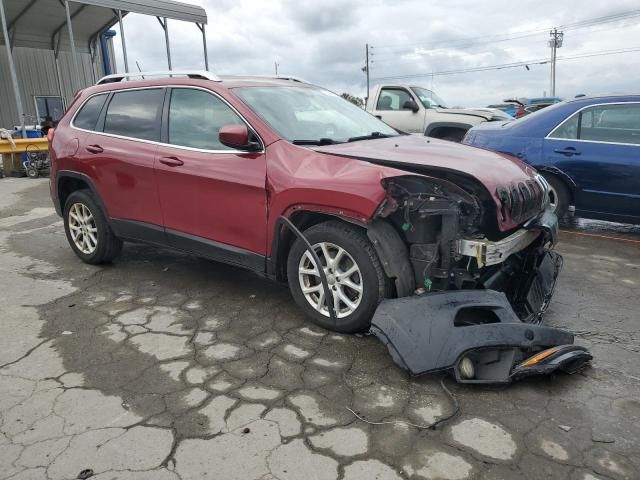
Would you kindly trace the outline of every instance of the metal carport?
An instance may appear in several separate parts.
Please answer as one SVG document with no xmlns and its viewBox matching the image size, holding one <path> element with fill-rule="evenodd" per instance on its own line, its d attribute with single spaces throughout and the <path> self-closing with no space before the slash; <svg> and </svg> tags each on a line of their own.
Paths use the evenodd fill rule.
<svg viewBox="0 0 640 480">
<path fill-rule="evenodd" d="M 194 23 L 202 33 L 205 67 L 208 71 L 208 61 L 205 26 L 207 22 L 206 11 L 201 7 L 171 0 L 0 0 L 0 45 L 8 46 L 7 51 L 9 70 L 20 123 L 24 137 L 24 111 L 12 51 L 15 46 L 53 50 L 56 60 L 61 49 L 70 50 L 74 61 L 73 82 L 76 89 L 85 87 L 80 80 L 77 52 L 85 52 L 95 55 L 100 35 L 119 22 L 125 69 L 128 74 L 129 70 L 124 29 L 121 20 L 127 13 L 137 13 L 156 17 L 164 31 L 169 71 L 172 67 L 171 60 L 167 19 L 178 20 Z"/>
</svg>

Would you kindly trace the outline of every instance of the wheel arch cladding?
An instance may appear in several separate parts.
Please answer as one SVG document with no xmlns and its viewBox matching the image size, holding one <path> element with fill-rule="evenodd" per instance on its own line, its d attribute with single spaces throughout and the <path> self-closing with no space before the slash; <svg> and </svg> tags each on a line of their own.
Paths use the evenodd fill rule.
<svg viewBox="0 0 640 480">
<path fill-rule="evenodd" d="M 88 175 L 76 172 L 62 170 L 57 173 L 56 184 L 56 192 L 57 202 L 55 206 L 57 212 L 62 213 L 67 199 L 72 192 L 79 190 L 89 190 L 99 207 L 100 207 L 109 221 L 108 211 L 92 180 Z"/>
<path fill-rule="evenodd" d="M 296 238 L 289 228 L 284 228 L 284 222 L 278 221 L 275 225 L 275 230 L 272 245 L 272 252 L 268 268 L 268 273 L 275 276 L 278 281 L 286 281 L 287 277 L 287 259 L 292 246 Z M 324 222 L 337 220 L 352 225 L 363 228 L 361 224 L 335 214 L 323 211 L 297 210 L 289 215 L 289 220 L 302 232 L 311 227 Z"/>
<path fill-rule="evenodd" d="M 385 273 L 395 286 L 396 294 L 399 298 L 411 295 L 415 289 L 415 283 L 413 269 L 409 260 L 409 252 L 406 244 L 395 229 L 389 222 L 382 220 L 375 220 L 368 225 L 367 232 L 367 236 L 373 245 L 383 267 Z"/>
</svg>

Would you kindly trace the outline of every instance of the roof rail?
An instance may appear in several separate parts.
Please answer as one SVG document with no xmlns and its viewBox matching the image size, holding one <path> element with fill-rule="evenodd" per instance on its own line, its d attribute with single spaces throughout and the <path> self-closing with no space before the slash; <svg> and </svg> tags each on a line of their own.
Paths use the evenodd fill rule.
<svg viewBox="0 0 640 480">
<path fill-rule="evenodd" d="M 292 76 L 286 75 L 288 76 L 284 76 L 280 76 L 271 77 L 273 78 L 283 80 L 287 80 L 302 83 L 311 83 L 306 80 L 296 76 Z"/>
<path fill-rule="evenodd" d="M 118 82 L 128 79 L 135 78 L 158 77 L 181 76 L 185 76 L 196 79 L 204 79 L 219 82 L 221 81 L 219 77 L 212 73 L 207 71 L 195 71 L 178 70 L 174 71 L 162 71 L 142 72 L 120 73 L 113 74 L 102 77 L 97 81 L 96 85 Z"/>
<path fill-rule="evenodd" d="M 302 78 L 296 76 L 284 75 L 280 75 L 276 76 L 272 74 L 264 74 L 260 75 L 224 75 L 220 78 L 223 80 L 247 79 L 248 80 L 253 79 L 282 80 L 296 82 L 301 83 L 310 84 L 310 82 Z"/>
</svg>

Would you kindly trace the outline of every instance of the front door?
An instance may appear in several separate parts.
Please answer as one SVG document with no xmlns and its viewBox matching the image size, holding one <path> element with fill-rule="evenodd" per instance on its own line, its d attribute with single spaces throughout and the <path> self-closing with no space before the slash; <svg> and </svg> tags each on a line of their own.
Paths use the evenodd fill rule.
<svg viewBox="0 0 640 480">
<path fill-rule="evenodd" d="M 571 177 L 579 188 L 576 194 L 576 209 L 588 212 L 621 216 L 620 220 L 624 221 L 626 217 L 640 218 L 640 104 L 634 103 L 594 105 L 576 113 L 551 133 L 545 141 L 545 153 L 550 162 Z"/>
<path fill-rule="evenodd" d="M 264 152 L 245 152 L 226 147 L 219 142 L 218 133 L 223 125 L 245 123 L 241 117 L 222 99 L 210 91 L 187 87 L 175 87 L 167 93 L 163 118 L 163 144 L 157 152 L 155 174 L 162 208 L 164 225 L 169 242 L 176 247 L 212 258 L 219 259 L 256 269 L 264 269 L 267 209 L 266 194 L 266 165 Z"/>
<path fill-rule="evenodd" d="M 424 121 L 425 111 L 421 103 L 417 102 L 408 90 L 398 87 L 386 87 L 381 89 L 375 108 L 374 115 L 389 125 L 400 130 L 410 133 L 424 133 Z M 407 101 L 413 101 L 418 104 L 419 109 L 416 113 L 410 109 L 403 108 Z"/>
</svg>

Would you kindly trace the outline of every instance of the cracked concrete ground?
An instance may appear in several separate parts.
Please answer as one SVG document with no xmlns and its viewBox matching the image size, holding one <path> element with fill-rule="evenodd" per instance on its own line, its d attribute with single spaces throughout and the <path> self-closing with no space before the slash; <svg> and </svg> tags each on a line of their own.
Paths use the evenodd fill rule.
<svg viewBox="0 0 640 480">
<path fill-rule="evenodd" d="M 345 407 L 352 408 L 371 421 L 429 423 L 451 408 L 435 377 L 412 379 L 395 367 L 383 346 L 375 338 L 333 334 L 315 327 L 300 314 L 287 290 L 248 272 L 166 250 L 128 244 L 114 266 L 95 267 L 82 264 L 68 247 L 60 219 L 54 214 L 44 180 L 2 179 L 0 189 L 0 480 L 70 480 L 90 468 L 96 480 L 259 479 L 263 480 L 450 479 L 640 479 L 640 333 L 637 290 L 640 285 L 640 235 L 621 242 L 566 233 L 558 249 L 565 255 L 565 266 L 547 322 L 578 332 L 578 341 L 590 347 L 595 356 L 594 367 L 581 374 L 528 380 L 509 387 L 451 386 L 461 405 L 461 415 L 435 432 L 401 424 L 371 425 L 356 419 Z"/>
</svg>

